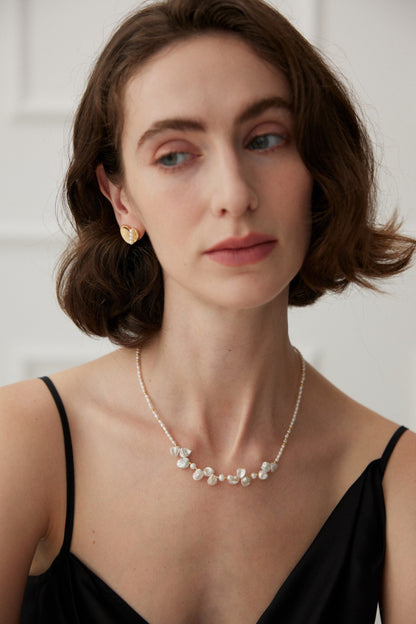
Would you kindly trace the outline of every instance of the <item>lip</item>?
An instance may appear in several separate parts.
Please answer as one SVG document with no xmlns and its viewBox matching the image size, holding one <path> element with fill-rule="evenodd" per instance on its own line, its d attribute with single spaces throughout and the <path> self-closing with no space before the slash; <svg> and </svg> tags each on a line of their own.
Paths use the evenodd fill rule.
<svg viewBox="0 0 416 624">
<path fill-rule="evenodd" d="M 208 253 L 225 250 L 236 249 L 246 249 L 246 248 L 266 243 L 275 242 L 277 241 L 274 238 L 263 234 L 253 232 L 241 238 L 235 237 L 231 237 L 224 240 L 215 245 L 205 252 Z"/>
<path fill-rule="evenodd" d="M 259 233 L 250 233 L 246 236 L 241 238 L 233 237 L 223 240 L 206 251 L 206 255 L 216 262 L 228 266 L 241 266 L 258 263 L 268 256 L 274 249 L 277 243 L 275 238 Z"/>
</svg>

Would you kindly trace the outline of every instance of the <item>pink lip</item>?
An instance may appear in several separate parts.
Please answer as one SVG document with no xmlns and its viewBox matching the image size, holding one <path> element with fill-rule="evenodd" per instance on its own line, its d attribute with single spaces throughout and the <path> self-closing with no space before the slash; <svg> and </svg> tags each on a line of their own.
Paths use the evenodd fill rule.
<svg viewBox="0 0 416 624">
<path fill-rule="evenodd" d="M 243 266 L 249 264 L 254 264 L 261 261 L 271 253 L 277 244 L 277 240 L 269 236 L 257 233 L 251 233 L 242 238 L 229 238 L 224 240 L 210 248 L 205 253 L 214 261 L 227 266 Z"/>
</svg>

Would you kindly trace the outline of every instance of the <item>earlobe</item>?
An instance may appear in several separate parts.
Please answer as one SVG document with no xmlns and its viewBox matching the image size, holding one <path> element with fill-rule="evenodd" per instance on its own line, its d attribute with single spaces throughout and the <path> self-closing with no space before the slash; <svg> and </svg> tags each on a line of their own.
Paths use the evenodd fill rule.
<svg viewBox="0 0 416 624">
<path fill-rule="evenodd" d="M 100 190 L 105 197 L 111 202 L 116 219 L 120 227 L 120 232 L 123 239 L 131 245 L 141 239 L 145 232 L 145 228 L 143 224 L 136 214 L 131 210 L 123 187 L 112 182 L 107 175 L 105 171 L 104 167 L 101 163 L 96 169 L 96 175 Z"/>
<path fill-rule="evenodd" d="M 125 216 L 128 212 L 128 208 L 123 201 L 122 196 L 122 187 L 115 184 L 109 179 L 102 164 L 100 164 L 96 169 L 96 175 L 99 186 L 102 193 L 112 204 L 116 216 Z"/>
</svg>

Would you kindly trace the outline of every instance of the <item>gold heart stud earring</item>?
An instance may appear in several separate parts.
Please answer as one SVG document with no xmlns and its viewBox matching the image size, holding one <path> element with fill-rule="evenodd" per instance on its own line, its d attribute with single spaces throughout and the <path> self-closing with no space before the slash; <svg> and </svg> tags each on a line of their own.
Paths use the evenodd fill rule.
<svg viewBox="0 0 416 624">
<path fill-rule="evenodd" d="M 124 241 L 130 245 L 132 245 L 136 243 L 141 237 L 139 234 L 138 230 L 136 228 L 132 228 L 126 225 L 122 225 L 120 228 L 120 233 Z"/>
</svg>

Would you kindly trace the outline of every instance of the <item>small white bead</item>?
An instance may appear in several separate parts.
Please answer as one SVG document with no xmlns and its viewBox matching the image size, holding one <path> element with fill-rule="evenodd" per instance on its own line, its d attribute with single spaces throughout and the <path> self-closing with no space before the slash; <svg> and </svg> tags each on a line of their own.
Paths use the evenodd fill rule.
<svg viewBox="0 0 416 624">
<path fill-rule="evenodd" d="M 226 477 L 225 476 L 225 475 L 221 473 L 218 477 L 218 478 L 220 482 L 224 482 Z"/>
</svg>

